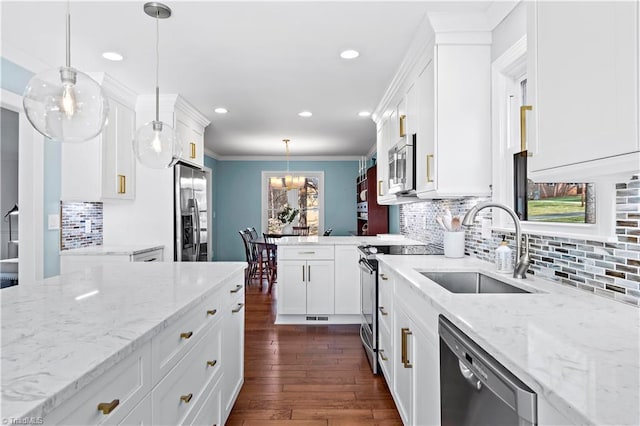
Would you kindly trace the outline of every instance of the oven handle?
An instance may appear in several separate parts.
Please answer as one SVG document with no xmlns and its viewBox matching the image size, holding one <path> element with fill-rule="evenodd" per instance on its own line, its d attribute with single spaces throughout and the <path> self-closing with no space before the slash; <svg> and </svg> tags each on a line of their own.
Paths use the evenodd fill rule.
<svg viewBox="0 0 640 426">
<path fill-rule="evenodd" d="M 375 273 L 375 269 L 369 264 L 365 258 L 361 258 L 360 257 L 359 262 L 360 269 L 367 273 L 372 275 Z"/>
<path fill-rule="evenodd" d="M 363 345 L 367 348 L 372 352 L 375 352 L 371 345 L 365 340 L 364 335 L 364 329 L 365 325 L 363 324 L 361 324 L 360 331 L 360 337 Z"/>
</svg>

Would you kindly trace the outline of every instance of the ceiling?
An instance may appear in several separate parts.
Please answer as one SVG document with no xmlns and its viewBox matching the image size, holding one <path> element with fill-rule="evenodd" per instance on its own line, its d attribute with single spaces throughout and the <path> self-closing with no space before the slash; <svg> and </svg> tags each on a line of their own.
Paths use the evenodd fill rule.
<svg viewBox="0 0 640 426">
<path fill-rule="evenodd" d="M 480 1 L 401 2 L 397 1 L 303 2 L 187 1 L 167 0 L 174 13 L 170 19 L 160 21 L 160 93 L 179 93 L 212 121 L 205 133 L 205 146 L 218 156 L 282 156 L 284 149 L 283 138 L 290 138 L 291 156 L 361 156 L 369 152 L 375 143 L 375 126 L 371 119 L 357 116 L 359 111 L 373 111 L 382 97 L 409 47 L 413 35 L 427 12 L 477 14 L 487 14 L 494 2 Z M 144 1 L 71 1 L 72 66 L 84 71 L 105 71 L 139 94 L 153 93 L 155 84 L 155 21 L 142 12 Z M 64 64 L 64 30 L 65 2 L 1 1 L 3 56 L 11 60 L 13 56 L 34 58 L 50 67 Z M 123 62 L 111 62 L 100 57 L 104 51 L 117 51 L 126 57 Z M 345 60 L 338 55 L 345 49 L 356 49 L 361 53 L 357 59 Z M 223 115 L 213 112 L 215 107 L 226 107 L 229 112 Z M 305 109 L 314 115 L 308 119 L 297 115 Z"/>
</svg>

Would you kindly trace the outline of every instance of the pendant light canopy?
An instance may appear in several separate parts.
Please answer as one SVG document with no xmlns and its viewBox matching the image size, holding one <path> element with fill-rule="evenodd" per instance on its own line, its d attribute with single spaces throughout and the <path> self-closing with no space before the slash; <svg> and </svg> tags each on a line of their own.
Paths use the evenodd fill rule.
<svg viewBox="0 0 640 426">
<path fill-rule="evenodd" d="M 38 132 L 51 139 L 62 142 L 83 142 L 94 138 L 100 134 L 107 122 L 109 106 L 101 86 L 88 75 L 71 67 L 70 62 L 70 18 L 69 3 L 67 0 L 66 27 L 66 66 L 48 70 L 32 77 L 25 89 L 23 100 L 24 110 L 29 121 Z"/>
<path fill-rule="evenodd" d="M 171 15 L 171 9 L 167 6 L 158 2 L 149 2 L 144 5 L 144 12 L 148 15 L 156 20 L 156 89 L 155 120 L 148 122 L 142 127 L 138 129 L 134 143 L 134 151 L 139 162 L 150 168 L 160 169 L 172 167 L 178 160 L 181 154 L 181 144 L 178 139 L 173 128 L 159 119 L 159 19 L 168 19 Z"/>
<path fill-rule="evenodd" d="M 291 141 L 288 139 L 283 139 L 283 142 L 285 142 L 286 149 L 287 169 L 286 174 L 284 178 L 278 177 L 274 177 L 270 178 L 270 187 L 278 189 L 285 188 L 287 191 L 293 189 L 299 189 L 305 186 L 306 180 L 305 176 L 294 176 L 290 174 L 289 167 L 289 152 L 288 143 Z"/>
</svg>

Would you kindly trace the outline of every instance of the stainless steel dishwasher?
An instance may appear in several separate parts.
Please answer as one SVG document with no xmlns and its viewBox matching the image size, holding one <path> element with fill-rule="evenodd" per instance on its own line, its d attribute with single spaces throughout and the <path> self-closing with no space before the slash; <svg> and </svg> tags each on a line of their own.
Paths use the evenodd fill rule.
<svg viewBox="0 0 640 426">
<path fill-rule="evenodd" d="M 508 426 L 522 426 L 537 425 L 537 397 L 535 392 L 499 363 L 442 315 L 439 319 L 440 355 L 441 426 Z"/>
</svg>

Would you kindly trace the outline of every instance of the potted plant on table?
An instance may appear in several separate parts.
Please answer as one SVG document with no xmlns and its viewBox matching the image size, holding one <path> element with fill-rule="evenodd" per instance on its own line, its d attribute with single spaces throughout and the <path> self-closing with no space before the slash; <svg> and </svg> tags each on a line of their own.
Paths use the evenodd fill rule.
<svg viewBox="0 0 640 426">
<path fill-rule="evenodd" d="M 284 225 L 282 229 L 282 233 L 292 234 L 293 230 L 292 223 L 298 215 L 300 209 L 292 208 L 287 204 L 285 204 L 282 210 L 278 213 L 277 217 L 280 222 Z"/>
</svg>

